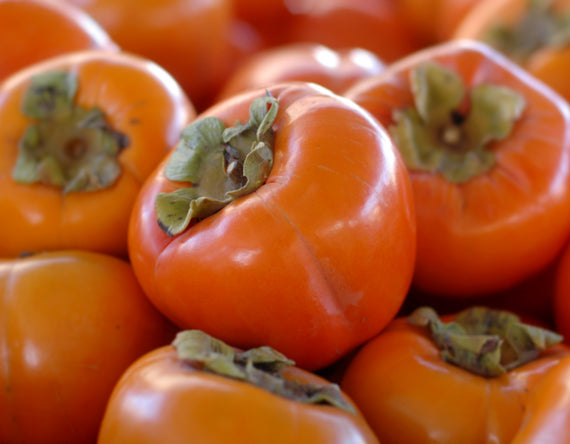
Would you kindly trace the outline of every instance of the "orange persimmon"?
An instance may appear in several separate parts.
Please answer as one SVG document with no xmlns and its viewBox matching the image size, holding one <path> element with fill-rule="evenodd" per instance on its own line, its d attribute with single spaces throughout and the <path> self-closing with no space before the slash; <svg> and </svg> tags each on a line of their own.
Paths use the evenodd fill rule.
<svg viewBox="0 0 570 444">
<path fill-rule="evenodd" d="M 530 414 L 546 434 L 550 425 L 549 419 L 539 419 L 539 416 L 556 416 L 556 396 L 540 386 L 555 368 L 570 357 L 570 348 L 559 343 L 561 337 L 554 332 L 521 323 L 519 318 L 508 312 L 490 310 L 484 307 L 473 307 L 440 319 L 433 310 L 421 306 L 408 317 L 397 318 L 382 332 L 359 349 L 347 366 L 340 385 L 356 404 L 383 444 L 398 444 L 403 443 L 426 444 L 436 442 L 440 444 L 478 444 L 487 442 L 510 444 L 513 437 L 523 430 Z M 564 373 L 554 377 L 556 385 L 567 386 Z M 562 443 L 562 439 L 543 442 Z M 553 403 L 543 402 L 549 398 Z"/>
<path fill-rule="evenodd" d="M 260 347 L 243 352 L 206 335 L 202 331 L 188 330 L 178 334 L 172 345 L 162 347 L 147 354 L 130 366 L 116 386 L 109 401 L 101 427 L 98 444 L 200 443 L 345 444 L 378 444 L 378 440 L 352 401 L 333 384 L 314 374 L 295 367 L 294 363 L 275 350 L 267 347 Z"/>
<path fill-rule="evenodd" d="M 41 253 L 22 258 L 0 261 L 0 421 L 0 442 L 26 444 L 91 444 L 95 442 L 107 402 L 113 388 L 124 371 L 138 358 L 157 347 L 169 344 L 174 337 L 177 329 L 152 306 L 142 291 L 129 264 L 124 260 L 99 253 L 75 250 L 62 250 L 57 252 Z"/>
<path fill-rule="evenodd" d="M 570 84 L 567 79 L 570 68 L 570 23 L 567 18 L 570 13 L 570 0 L 483 0 L 466 15 L 451 37 L 457 39 L 472 39 L 481 41 L 493 47 L 521 65 L 525 69 L 554 89 L 570 101 Z"/>
<path fill-rule="evenodd" d="M 217 100 L 222 100 L 240 92 L 250 89 L 255 89 L 286 81 L 300 81 L 313 82 L 323 86 L 336 93 L 341 93 L 358 80 L 380 73 L 384 68 L 385 64 L 372 52 L 359 48 L 346 48 L 339 50 L 333 50 L 321 44 L 309 43 L 292 43 L 267 49 L 256 53 L 247 59 L 229 76 L 221 90 Z"/>
<path fill-rule="evenodd" d="M 175 80 L 164 70 L 149 60 L 125 53 L 96 50 L 88 50 L 62 55 L 30 66 L 15 73 L 0 84 L 0 214 L 0 257 L 15 257 L 24 252 L 72 248 L 93 250 L 120 256 L 127 255 L 127 226 L 134 201 L 145 179 L 168 152 L 179 136 L 181 130 L 195 114 L 194 108 Z"/>
<path fill-rule="evenodd" d="M 481 0 L 397 0 L 401 6 L 405 18 L 411 25 L 421 42 L 423 46 L 429 46 L 446 41 L 451 38 L 456 28 L 477 4 L 481 3 Z"/>
<path fill-rule="evenodd" d="M 570 234 L 570 108 L 563 98 L 497 51 L 480 42 L 455 40 L 419 52 L 387 67 L 379 75 L 357 82 L 344 95 L 369 111 L 389 130 L 408 167 L 414 193 L 418 232 L 418 245 L 414 287 L 427 293 L 452 296 L 479 296 L 505 290 L 541 271 L 558 256 Z"/>
<path fill-rule="evenodd" d="M 398 1 L 390 0 L 314 0 L 310 1 L 302 0 L 287 0 L 287 5 L 290 15 L 283 23 L 275 22 L 275 32 L 279 34 L 282 43 L 301 42 L 310 42 L 319 43 L 334 49 L 360 47 L 372 52 L 381 59 L 387 62 L 392 62 L 417 50 L 422 47 L 414 28 L 406 19 L 402 6 Z"/>
<path fill-rule="evenodd" d="M 15 72 L 32 64 L 54 56 L 76 51 L 90 49 L 99 49 L 116 50 L 117 46 L 103 29 L 93 18 L 76 6 L 53 0 L 0 0 L 0 47 L 2 51 L 0 58 L 0 80 Z"/>
<path fill-rule="evenodd" d="M 416 247 L 414 210 L 407 172 L 386 131 L 364 109 L 314 83 L 288 82 L 242 93 L 217 103 L 186 127 L 177 147 L 146 181 L 137 199 L 129 227 L 129 257 L 147 295 L 161 311 L 182 328 L 199 329 L 237 347 L 248 348 L 265 344 L 282 351 L 300 366 L 311 370 L 327 366 L 383 328 L 396 314 L 410 286 Z"/>
<path fill-rule="evenodd" d="M 200 110 L 208 106 L 228 73 L 230 66 L 231 47 L 229 41 L 233 17 L 232 8 L 232 0 L 64 0 L 80 7 L 98 22 L 122 49 L 154 61 L 173 76 L 191 99 L 195 107 Z"/>
<path fill-rule="evenodd" d="M 509 444 L 567 444 L 570 440 L 570 357 L 565 357 L 542 377 L 529 397 L 521 426 L 512 440 Z"/>
</svg>

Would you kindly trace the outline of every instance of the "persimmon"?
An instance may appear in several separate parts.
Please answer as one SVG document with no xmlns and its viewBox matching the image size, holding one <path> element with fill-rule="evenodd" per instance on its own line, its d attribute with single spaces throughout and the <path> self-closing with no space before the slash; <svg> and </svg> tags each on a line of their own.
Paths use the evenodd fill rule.
<svg viewBox="0 0 570 444">
<path fill-rule="evenodd" d="M 232 0 L 64 0 L 81 8 L 98 22 L 118 45 L 125 51 L 150 59 L 163 68 L 177 80 L 199 111 L 209 106 L 229 70 L 232 53 L 229 39 L 232 31 L 231 26 L 234 17 L 232 11 Z"/>
<path fill-rule="evenodd" d="M 455 30 L 476 5 L 482 2 L 481 0 L 433 0 L 429 1 L 421 0 L 397 0 L 401 6 L 406 21 L 410 23 L 422 44 L 422 48 L 444 42 L 450 39 L 453 35 Z"/>
<path fill-rule="evenodd" d="M 476 444 L 487 442 L 510 444 L 515 436 L 524 429 L 527 421 L 536 421 L 546 436 L 552 424 L 548 417 L 556 418 L 559 398 L 553 391 L 541 387 L 552 371 L 570 357 L 570 348 L 560 343 L 561 337 L 554 332 L 524 323 L 515 315 L 507 311 L 499 311 L 477 306 L 441 318 L 431 309 L 422 306 L 408 316 L 395 319 L 386 329 L 359 349 L 347 366 L 340 386 L 356 404 L 383 444 L 409 443 Z M 563 443 L 562 436 L 567 436 L 567 427 L 560 424 L 550 442 Z M 564 372 L 557 372 L 558 376 L 552 375 L 553 383 L 560 387 L 568 384 Z"/>
<path fill-rule="evenodd" d="M 122 52 L 112 52 L 101 50 L 87 50 L 62 55 L 30 66 L 15 73 L 0 84 L 0 212 L 3 216 L 0 225 L 0 257 L 18 257 L 21 253 L 72 248 L 89 250 L 127 257 L 127 228 L 132 206 L 145 179 L 169 151 L 179 136 L 181 130 L 195 114 L 194 107 L 172 76 L 150 60 Z"/>
<path fill-rule="evenodd" d="M 307 43 L 292 43 L 271 48 L 257 52 L 241 63 L 239 67 L 227 79 L 218 96 L 218 100 L 222 100 L 245 90 L 265 87 L 278 83 L 288 81 L 300 81 L 313 82 L 323 86 L 337 93 L 341 93 L 358 80 L 377 74 L 383 70 L 385 66 L 384 62 L 373 53 L 361 48 L 345 48 L 341 50 L 333 50 L 321 44 Z"/>
<path fill-rule="evenodd" d="M 117 46 L 102 27 L 90 16 L 78 7 L 55 0 L 0 0 L 0 45 L 2 52 L 0 59 L 0 81 L 11 74 L 34 63 L 62 54 L 81 50 L 94 49 L 119 50 Z"/>
<path fill-rule="evenodd" d="M 568 100 L 570 99 L 570 90 L 567 73 L 570 66 L 570 40 L 569 36 L 570 24 L 568 17 L 570 10 L 570 1 L 566 0 L 484 0 L 471 10 L 464 18 L 451 37 L 458 39 L 468 38 L 481 41 L 491 46 L 519 64 L 530 73 L 547 84 Z"/>
<path fill-rule="evenodd" d="M 314 0 L 310 1 L 300 0 L 291 0 L 286 2 L 291 16 L 281 24 L 277 22 L 275 26 L 275 32 L 281 36 L 281 43 L 302 42 L 308 42 L 319 43 L 336 50 L 344 48 L 360 47 L 372 52 L 383 61 L 390 63 L 421 48 L 422 44 L 417 35 L 414 28 L 406 19 L 402 6 L 398 1 L 390 0 Z"/>
<path fill-rule="evenodd" d="M 369 111 L 389 130 L 407 165 L 413 187 L 418 231 L 418 245 L 414 287 L 426 293 L 459 297 L 479 296 L 505 290 L 541 271 L 558 256 L 570 234 L 570 171 L 567 166 L 570 158 L 570 108 L 567 102 L 550 88 L 494 49 L 480 41 L 454 40 L 418 52 L 391 65 L 378 75 L 355 83 L 344 95 Z"/>
<path fill-rule="evenodd" d="M 281 351 L 303 368 L 311 370 L 327 366 L 383 328 L 396 314 L 405 297 L 411 281 L 416 247 L 414 208 L 406 168 L 385 130 L 364 109 L 314 83 L 287 82 L 235 95 L 204 112 L 185 128 L 179 143 L 144 184 L 132 212 L 129 228 L 129 257 L 144 290 L 156 306 L 180 328 L 198 329 L 240 348 L 268 345 Z"/>
<path fill-rule="evenodd" d="M 570 384 L 570 357 L 565 357 L 544 375 L 529 398 L 521 426 L 514 437 L 510 444 L 539 444 L 543 443 L 556 444 L 564 444 L 570 441 Z"/>
<path fill-rule="evenodd" d="M 91 444 L 95 442 L 106 405 L 113 389 L 124 371 L 138 358 L 156 348 L 171 343 L 178 329 L 154 308 L 144 294 L 128 262 L 105 254 L 75 250 L 59 250 L 8 260 L 0 260 L 0 361 L 0 442 L 27 444 Z"/>
<path fill-rule="evenodd" d="M 270 442 L 276 444 L 302 443 L 313 444 L 378 444 L 378 440 L 352 401 L 333 384 L 314 374 L 295 366 L 293 361 L 272 348 L 264 346 L 243 351 L 232 347 L 197 330 L 179 332 L 171 345 L 162 347 L 148 353 L 130 366 L 116 386 L 109 401 L 101 427 L 98 444 L 141 444 L 161 442 L 176 443 L 198 442 L 203 443 L 253 443 Z"/>
</svg>

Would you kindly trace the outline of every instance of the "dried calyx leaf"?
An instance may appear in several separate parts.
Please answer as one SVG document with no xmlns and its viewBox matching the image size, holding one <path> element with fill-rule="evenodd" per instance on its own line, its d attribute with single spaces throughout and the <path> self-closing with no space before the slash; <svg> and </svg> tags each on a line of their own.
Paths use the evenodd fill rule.
<svg viewBox="0 0 570 444">
<path fill-rule="evenodd" d="M 414 106 L 394 111 L 393 116 L 394 124 L 388 128 L 408 168 L 414 171 L 436 172 L 441 174 L 450 182 L 463 183 L 490 170 L 495 164 L 494 152 L 487 146 L 491 142 L 505 139 L 511 133 L 514 123 L 522 114 L 525 103 L 521 95 L 503 86 L 488 84 L 479 84 L 467 91 L 463 81 L 457 73 L 436 63 L 430 62 L 417 67 L 410 72 L 410 83 L 414 100 Z"/>
<path fill-rule="evenodd" d="M 563 48 L 570 43 L 570 10 L 554 10 L 552 0 L 530 0 L 524 13 L 518 21 L 511 25 L 500 23 L 492 26 L 486 31 L 483 40 L 487 43 L 516 61 L 523 64 L 532 54 L 541 49 L 547 47 Z"/>
<path fill-rule="evenodd" d="M 236 352 L 233 348 L 221 341 L 199 330 L 187 330 L 179 332 L 172 344 L 177 350 L 179 359 L 208 372 L 222 376 L 235 379 L 257 386 L 282 397 L 304 403 L 330 405 L 354 413 L 352 406 L 343 399 L 338 385 L 331 383 L 323 385 L 307 384 L 285 379 L 280 375 L 280 369 L 296 364 L 272 348 L 267 346 L 253 348 L 243 352 Z"/>
<path fill-rule="evenodd" d="M 489 309 L 485 307 L 474 307 L 458 313 L 452 322 L 442 322 L 435 311 L 428 307 L 419 307 L 408 318 L 408 322 L 417 326 L 428 328 L 432 338 L 439 349 L 444 360 L 478 375 L 486 377 L 495 377 L 536 359 L 545 349 L 561 342 L 562 336 L 549 330 L 523 323 L 517 315 L 506 311 Z"/>
<path fill-rule="evenodd" d="M 278 101 L 269 94 L 254 100 L 250 108 L 250 120 L 244 124 L 237 122 L 235 126 L 226 128 L 220 119 L 213 117 L 198 119 L 183 130 L 180 141 L 177 145 L 165 169 L 165 176 L 172 181 L 189 183 L 188 187 L 180 188 L 170 193 L 158 193 L 155 203 L 158 224 L 168 235 L 173 236 L 183 232 L 194 220 L 200 220 L 213 214 L 233 201 L 254 191 L 264 183 L 270 172 L 273 162 L 273 145 L 274 133 L 272 126 L 278 111 Z"/>
<path fill-rule="evenodd" d="M 19 151 L 17 161 L 12 173 L 14 180 L 25 184 L 40 183 L 62 188 L 63 193 L 100 190 L 111 186 L 121 174 L 121 168 L 117 159 L 121 151 L 129 145 L 127 136 L 110 128 L 102 111 L 98 108 L 85 109 L 75 104 L 74 100 L 78 86 L 77 76 L 68 72 L 54 71 L 33 77 L 30 85 L 25 93 L 22 105 L 22 113 L 37 122 L 28 127 L 19 143 Z"/>
</svg>

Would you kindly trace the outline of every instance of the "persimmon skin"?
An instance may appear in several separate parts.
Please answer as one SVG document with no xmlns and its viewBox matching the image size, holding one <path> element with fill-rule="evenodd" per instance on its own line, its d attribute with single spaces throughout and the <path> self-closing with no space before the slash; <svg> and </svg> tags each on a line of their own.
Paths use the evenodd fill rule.
<svg viewBox="0 0 570 444">
<path fill-rule="evenodd" d="M 435 441 L 441 444 L 463 443 L 474 444 L 493 441 L 499 444 L 509 444 L 521 426 L 525 410 L 533 391 L 549 371 L 570 355 L 570 348 L 563 345 L 557 345 L 546 350 L 535 360 L 495 378 L 484 378 L 446 362 L 441 358 L 440 351 L 424 330 L 407 323 L 406 318 L 401 317 L 396 319 L 382 332 L 359 350 L 348 364 L 341 382 L 341 388 L 353 399 L 380 440 L 384 444 L 408 442 L 427 444 Z M 445 319 L 452 320 L 452 314 Z"/>
<path fill-rule="evenodd" d="M 36 444 L 90 444 L 95 442 L 106 404 L 114 386 L 128 366 L 142 355 L 157 347 L 170 343 L 177 330 L 150 303 L 142 291 L 127 261 L 104 254 L 77 250 L 62 250 L 18 259 L 0 261 L 0 360 L 0 442 L 7 443 Z"/>
<path fill-rule="evenodd" d="M 384 327 L 397 312 L 409 288 L 415 253 L 415 221 L 407 173 L 388 136 L 367 113 L 352 103 L 315 84 L 296 82 L 275 85 L 267 90 L 280 102 L 275 122 L 274 163 L 265 185 L 197 223 L 176 237 L 170 238 L 157 225 L 154 205 L 156 193 L 182 187 L 164 177 L 165 161 L 146 182 L 133 209 L 129 231 L 129 257 L 146 293 L 159 309 L 182 328 L 196 328 L 243 349 L 266 344 L 279 350 L 303 368 L 313 370 L 328 365 Z M 248 119 L 249 106 L 253 99 L 267 94 L 264 89 L 246 92 L 219 103 L 201 116 L 216 116 L 228 125 Z"/>
<path fill-rule="evenodd" d="M 465 18 L 482 0 L 433 0 L 428 2 L 423 0 L 400 0 L 398 3 L 400 4 L 407 22 L 411 24 L 423 46 L 421 47 L 425 47 L 444 42 L 450 39 L 456 27 L 460 25 Z"/>
<path fill-rule="evenodd" d="M 232 0 L 96 0 L 64 0 L 80 7 L 101 25 L 122 50 L 139 55 L 154 61 L 172 75 L 182 87 L 199 111 L 210 105 L 230 68 L 229 58 L 231 54 L 229 39 L 233 17 Z"/>
<path fill-rule="evenodd" d="M 0 257 L 16 257 L 25 252 L 75 248 L 101 252 L 123 257 L 127 257 L 127 229 L 132 205 L 145 179 L 173 146 L 181 129 L 195 114 L 194 107 L 175 81 L 165 71 L 149 60 L 125 53 L 96 50 L 89 50 L 62 55 L 31 66 L 9 77 L 0 87 L 0 116 L 2 123 L 0 130 L 0 213 L 4 215 L 0 224 Z M 128 137 L 128 146 L 117 156 L 123 172 L 111 187 L 93 192 L 74 192 L 63 195 L 60 188 L 37 183 L 29 185 L 15 182 L 11 176 L 18 154 L 18 142 L 33 120 L 23 114 L 20 108 L 25 89 L 29 86 L 32 76 L 56 70 L 62 70 L 77 73 L 79 86 L 75 99 L 79 105 L 88 108 L 96 106 L 102 110 L 110 126 Z"/>
<path fill-rule="evenodd" d="M 393 124 L 392 111 L 413 105 L 408 76 L 410 69 L 431 60 L 456 71 L 464 81 L 467 88 L 479 83 L 486 82 L 504 86 L 522 94 L 526 104 L 521 118 L 516 121 L 511 134 L 503 140 L 492 142 L 487 146 L 495 152 L 496 164 L 490 171 L 461 184 L 449 182 L 436 172 L 410 171 L 416 206 L 418 229 L 418 247 L 413 287 L 430 294 L 457 297 L 481 296 L 508 289 L 544 269 L 560 252 L 570 233 L 570 172 L 567 167 L 570 157 L 570 109 L 566 101 L 545 85 L 490 47 L 477 41 L 454 40 L 419 52 L 394 64 L 375 77 L 358 82 L 343 95 L 370 111 L 386 128 Z"/>
<path fill-rule="evenodd" d="M 17 71 L 37 62 L 59 55 L 76 51 L 92 49 L 118 50 L 117 46 L 99 24 L 90 16 L 79 8 L 57 0 L 0 0 L 0 46 L 2 50 L 2 56 L 0 60 L 0 80 L 4 79 Z"/>
<path fill-rule="evenodd" d="M 421 48 L 422 44 L 417 35 L 413 26 L 407 20 L 404 12 L 399 2 L 392 0 L 313 0 L 309 2 L 302 0 L 292 0 L 286 2 L 291 16 L 279 28 L 279 23 L 275 23 L 274 32 L 282 36 L 281 44 L 295 42 L 317 42 L 336 50 L 349 47 L 360 47 L 372 52 L 389 64 Z"/>
<path fill-rule="evenodd" d="M 564 444 L 570 441 L 570 384 L 570 357 L 564 357 L 558 364 L 548 371 L 537 385 L 529 399 L 522 425 L 510 444 L 538 444 L 542 443 L 557 444 Z"/>
<path fill-rule="evenodd" d="M 146 354 L 129 368 L 116 386 L 109 401 L 101 427 L 98 444 L 139 444 L 165 442 L 174 444 L 191 442 L 212 443 L 269 442 L 277 444 L 283 443 L 340 444 L 358 443 L 377 444 L 377 439 L 359 413 L 351 413 L 335 407 L 305 404 L 280 397 L 265 390 L 246 383 L 201 371 L 179 360 L 173 347 L 165 346 Z M 306 383 L 322 384 L 327 382 L 321 378 L 296 367 L 288 367 L 280 371 L 284 378 Z M 134 403 L 142 407 L 138 409 L 131 408 Z"/>
<path fill-rule="evenodd" d="M 360 48 L 345 48 L 341 50 L 333 50 L 323 45 L 314 43 L 294 43 L 268 49 L 257 53 L 246 59 L 226 81 L 217 99 L 222 100 L 249 89 L 256 89 L 287 81 L 303 81 L 316 83 L 340 94 L 359 79 L 375 75 L 381 72 L 385 66 L 384 62 L 373 53 Z"/>
</svg>

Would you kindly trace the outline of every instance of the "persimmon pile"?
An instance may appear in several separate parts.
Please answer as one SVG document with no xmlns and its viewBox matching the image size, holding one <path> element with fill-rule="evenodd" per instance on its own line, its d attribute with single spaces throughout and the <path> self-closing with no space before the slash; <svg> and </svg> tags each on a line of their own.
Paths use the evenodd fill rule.
<svg viewBox="0 0 570 444">
<path fill-rule="evenodd" d="M 141 0 L 0 0 L 0 387 L 0 444 L 156 444 L 160 443 L 463 444 L 567 444 L 570 440 L 570 88 L 570 2 L 563 0 Z"/>
</svg>

